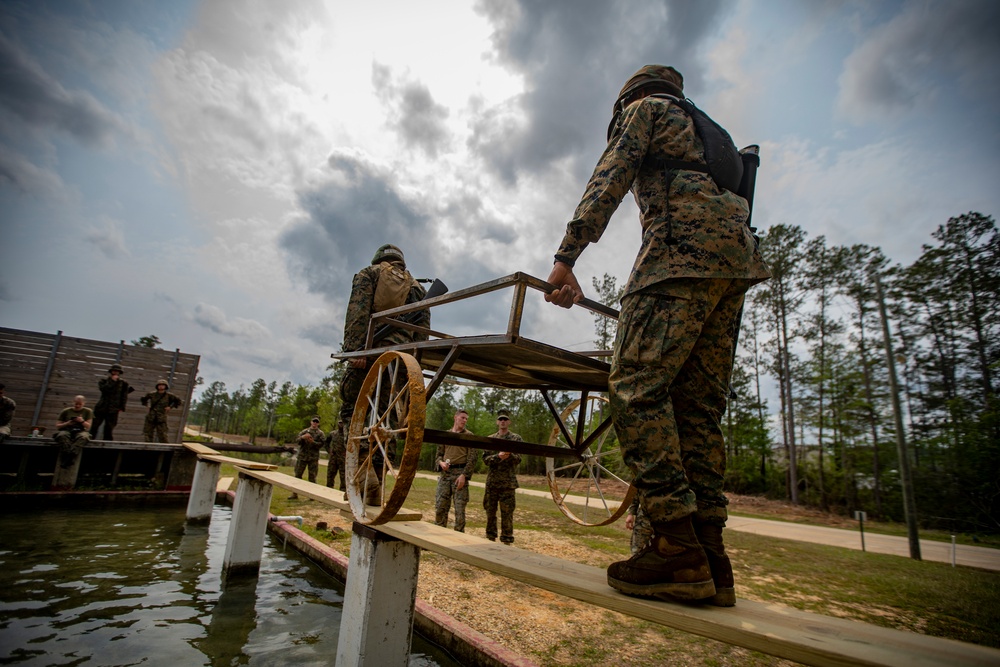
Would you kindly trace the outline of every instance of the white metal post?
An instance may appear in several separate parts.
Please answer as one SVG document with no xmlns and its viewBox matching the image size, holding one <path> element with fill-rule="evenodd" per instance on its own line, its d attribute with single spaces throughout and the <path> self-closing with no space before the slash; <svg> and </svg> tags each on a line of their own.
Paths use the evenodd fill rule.
<svg viewBox="0 0 1000 667">
<path fill-rule="evenodd" d="M 419 547 L 391 537 L 358 523 L 354 523 L 350 556 L 336 660 L 336 667 L 405 667 L 409 660 L 419 563 Z"/>
<path fill-rule="evenodd" d="M 263 550 L 263 545 L 273 488 L 271 484 L 240 473 L 223 563 L 223 578 L 235 575 L 258 573 Z"/>
</svg>

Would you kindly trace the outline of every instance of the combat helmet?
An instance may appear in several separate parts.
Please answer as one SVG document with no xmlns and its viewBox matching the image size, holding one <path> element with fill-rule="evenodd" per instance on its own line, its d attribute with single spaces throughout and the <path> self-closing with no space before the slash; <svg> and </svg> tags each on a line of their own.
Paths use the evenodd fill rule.
<svg viewBox="0 0 1000 667">
<path fill-rule="evenodd" d="M 397 261 L 406 264 L 402 250 L 396 246 L 391 244 L 385 244 L 378 248 L 370 264 L 375 265 L 384 262 L 390 262 Z"/>
<path fill-rule="evenodd" d="M 165 386 L 168 391 L 170 387 L 168 382 L 164 379 L 158 379 L 155 386 L 157 389 L 161 384 Z"/>
<path fill-rule="evenodd" d="M 108 370 L 109 374 L 116 371 L 121 374 L 125 374 L 123 368 L 119 363 L 113 363 Z"/>
<path fill-rule="evenodd" d="M 671 66 L 655 65 L 647 65 L 642 67 L 631 76 L 622 88 L 613 106 L 613 113 L 611 121 L 608 127 L 607 135 L 609 140 L 619 117 L 623 110 L 641 94 L 660 93 L 666 93 L 683 99 L 683 75 Z"/>
</svg>

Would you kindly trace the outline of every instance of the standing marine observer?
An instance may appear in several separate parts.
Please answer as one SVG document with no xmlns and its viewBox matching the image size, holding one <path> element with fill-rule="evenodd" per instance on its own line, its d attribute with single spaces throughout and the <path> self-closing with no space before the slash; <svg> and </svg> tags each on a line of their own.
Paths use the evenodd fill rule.
<svg viewBox="0 0 1000 667">
<path fill-rule="evenodd" d="M 641 212 L 642 242 L 624 291 L 608 389 L 615 429 L 654 534 L 644 547 L 627 560 L 614 563 L 608 569 L 608 585 L 628 594 L 706 601 L 723 607 L 735 604 L 732 569 L 721 538 L 729 503 L 723 492 L 725 450 L 720 421 L 725 409 L 741 308 L 749 286 L 771 277 L 746 222 L 749 212 L 746 200 L 720 186 L 704 171 L 664 167 L 661 159 L 706 164 L 704 145 L 689 115 L 664 94 L 683 98 L 683 76 L 672 67 L 652 65 L 643 67 L 627 81 L 615 103 L 609 141 L 560 244 L 548 281 L 557 287 L 545 300 L 567 308 L 584 296 L 572 268 L 587 244 L 598 241 L 625 194 L 631 189 Z"/>
</svg>

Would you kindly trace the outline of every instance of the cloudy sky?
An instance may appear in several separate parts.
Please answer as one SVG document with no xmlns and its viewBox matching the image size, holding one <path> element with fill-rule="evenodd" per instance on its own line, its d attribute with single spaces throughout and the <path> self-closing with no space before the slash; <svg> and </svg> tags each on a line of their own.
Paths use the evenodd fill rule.
<svg viewBox="0 0 1000 667">
<path fill-rule="evenodd" d="M 236 387 L 256 379 L 316 383 L 339 346 L 351 277 L 384 241 L 401 245 L 415 277 L 440 277 L 454 290 L 517 271 L 547 277 L 557 243 L 602 149 L 612 102 L 624 81 L 643 63 L 673 64 L 685 75 L 685 93 L 730 131 L 738 145 L 762 145 L 755 214 L 756 225 L 795 224 L 836 244 L 871 243 L 902 264 L 913 260 L 938 224 L 972 209 L 995 217 L 1000 212 L 998 103 L 1000 99 L 1000 4 L 992 0 L 857 1 L 743 0 L 529 0 L 346 2 L 339 0 L 1 1 L 0 18 L 0 326 L 111 341 L 157 335 L 165 348 L 201 355 L 201 376 Z M 589 248 L 577 265 L 583 285 L 607 272 L 624 282 L 640 241 L 636 210 L 629 197 L 600 243 Z M 591 349 L 592 325 L 587 316 L 535 302 L 529 303 L 527 330 L 532 337 L 573 349 Z M 457 335 L 504 330 L 507 304 L 497 299 L 481 299 L 435 313 L 434 327 Z"/>
</svg>

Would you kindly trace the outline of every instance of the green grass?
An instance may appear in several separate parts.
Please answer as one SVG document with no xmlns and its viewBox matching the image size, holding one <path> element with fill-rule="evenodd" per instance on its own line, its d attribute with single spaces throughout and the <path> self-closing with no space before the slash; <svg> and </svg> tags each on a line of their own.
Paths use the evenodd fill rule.
<svg viewBox="0 0 1000 667">
<path fill-rule="evenodd" d="M 850 618 L 878 625 L 1000 648 L 1000 573 L 814 544 L 726 531 L 726 541 L 733 561 L 739 597 L 766 602 L 776 602 L 814 613 Z M 599 567 L 628 556 L 628 534 L 622 521 L 603 527 L 584 527 L 565 519 L 550 499 L 519 495 L 515 517 L 515 537 L 528 531 L 543 531 L 580 547 L 572 553 L 585 553 L 580 562 Z M 536 657 L 550 664 L 600 665 L 606 657 L 603 646 L 616 639 L 604 629 L 596 633 L 572 632 L 573 641 L 542 649 Z M 705 654 L 702 664 L 713 664 L 712 654 L 723 664 L 770 664 L 770 658 L 681 633 L 636 621 L 630 628 L 651 633 Z M 436 481 L 416 477 L 404 505 L 432 517 Z M 486 521 L 481 507 L 483 488 L 472 487 L 467 516 L 467 532 L 483 535 Z M 288 501 L 288 492 L 276 488 L 271 506 L 274 514 L 298 514 L 306 504 L 301 501 Z M 336 536 L 307 526 L 307 531 L 345 554 L 349 551 L 349 533 Z M 659 664 L 676 664 L 660 658 L 650 657 Z M 235 475 L 233 469 L 223 466 L 223 475 Z M 325 469 L 321 467 L 319 480 L 325 481 Z M 281 467 L 281 472 L 292 474 L 291 468 Z"/>
</svg>

